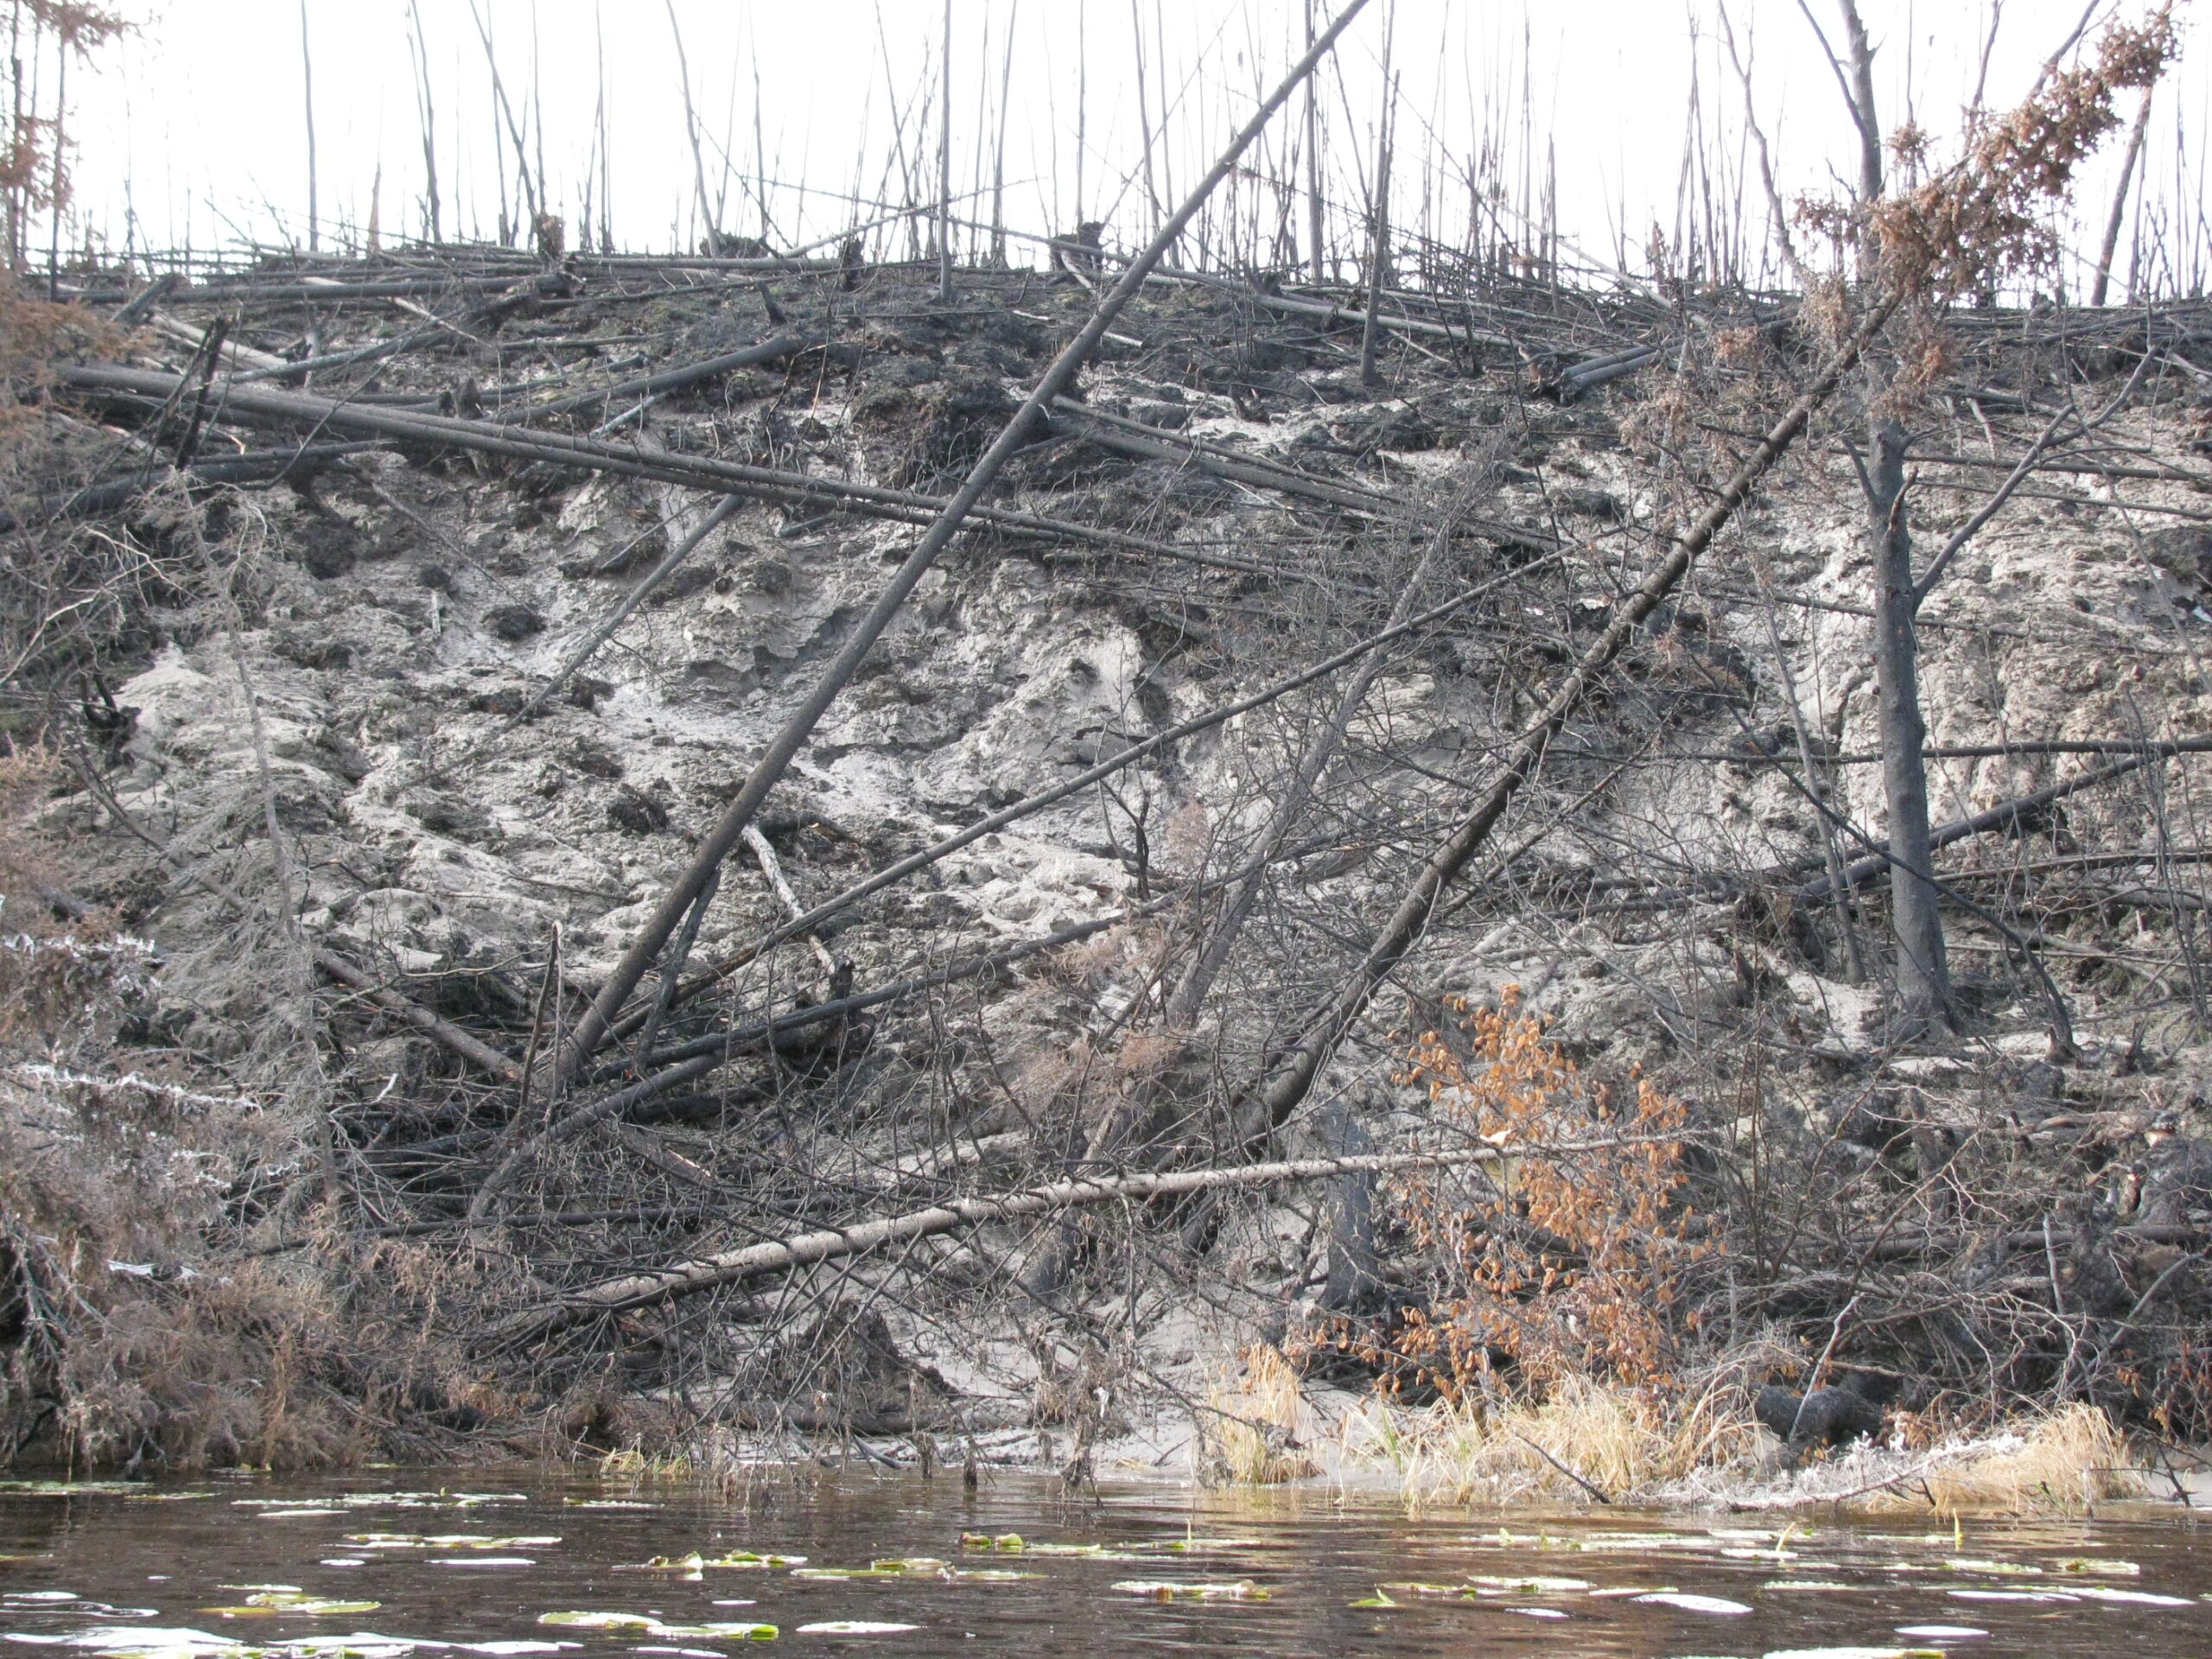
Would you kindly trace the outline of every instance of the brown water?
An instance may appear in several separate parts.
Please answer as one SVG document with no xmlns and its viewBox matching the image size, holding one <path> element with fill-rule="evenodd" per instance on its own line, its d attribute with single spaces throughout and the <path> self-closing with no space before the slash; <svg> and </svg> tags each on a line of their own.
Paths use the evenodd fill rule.
<svg viewBox="0 0 2212 1659">
<path fill-rule="evenodd" d="M 2212 1572 L 2187 1521 L 1998 1526 L 1929 1532 L 1919 1523 L 1781 1529 L 1782 1519 L 1623 1511 L 1404 1517 L 1390 1507 L 1312 1492 L 1242 1497 L 1109 1485 L 1099 1503 L 1065 1504 L 1041 1480 L 1001 1477 L 968 1497 L 955 1479 L 846 1477 L 737 1504 L 691 1487 L 613 1484 L 546 1473 L 378 1471 L 311 1482 L 222 1480 L 175 1490 L 0 1486 L 0 1656 L 393 1659 L 456 1654 L 729 1659 L 760 1651 L 741 1630 L 774 1625 L 779 1649 L 810 1655 L 1180 1652 L 1299 1656 L 1537 1654 L 1671 1656 L 1841 1649 L 2000 1655 L 2212 1655 Z M 713 1565 L 739 1552 L 806 1559 L 768 1565 Z M 898 1628 L 844 1634 L 804 1627 L 851 1622 Z M 895 1559 L 905 1564 L 868 1577 L 828 1575 Z M 621 1615 L 631 1622 L 558 1620 L 561 1614 Z"/>
</svg>

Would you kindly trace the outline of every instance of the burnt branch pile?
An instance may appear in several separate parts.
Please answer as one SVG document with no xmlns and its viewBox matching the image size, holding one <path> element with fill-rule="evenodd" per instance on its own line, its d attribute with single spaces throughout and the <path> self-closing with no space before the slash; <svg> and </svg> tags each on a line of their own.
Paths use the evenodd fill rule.
<svg viewBox="0 0 2212 1659">
<path fill-rule="evenodd" d="M 1033 273 L 835 260 L 527 255 L 453 245 L 140 280 L 73 271 L 5 430 L 8 1058 L 0 1320 L 13 1451 L 125 1463 L 675 1442 L 717 1425 L 941 1435 L 1062 1424 L 1086 1447 L 1137 1403 L 1188 1400 L 1236 1332 L 1271 1336 L 1333 1374 L 1414 1391 L 1539 1389 L 1579 1366 L 1660 1388 L 1848 1367 L 1932 1422 L 2082 1399 L 2171 1435 L 2212 1429 L 2206 810 L 2212 308 L 1946 309 L 1900 287 L 1786 296 L 1653 282 L 1584 288 L 1421 256 L 1415 289 L 1175 266 L 1173 221 L 1146 253 Z M 1940 1008 L 1898 995 L 1874 631 L 1881 605 L 1854 437 L 1877 416 L 1908 434 L 1883 531 L 1916 537 L 1926 862 L 1948 966 Z M 280 1433 L 226 1382 L 221 1433 L 180 1433 L 188 1406 L 121 1388 L 159 1330 L 182 1373 L 227 1343 L 289 1357 L 300 1414 Z M 141 1215 L 91 1194 L 92 1169 L 169 1195 Z"/>
</svg>

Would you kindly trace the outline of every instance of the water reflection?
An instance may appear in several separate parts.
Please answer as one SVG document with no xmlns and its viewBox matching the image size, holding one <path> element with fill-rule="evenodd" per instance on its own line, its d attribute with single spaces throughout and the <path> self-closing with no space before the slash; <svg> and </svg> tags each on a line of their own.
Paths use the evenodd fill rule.
<svg viewBox="0 0 2212 1659">
<path fill-rule="evenodd" d="M 813 1653 L 965 1654 L 1020 1646 L 1057 1654 L 1166 1649 L 1195 1653 L 1410 1656 L 1522 1651 L 1615 1656 L 1768 1655 L 1833 1649 L 2096 1655 L 2212 1650 L 2212 1585 L 2185 1522 L 1944 1525 L 1733 1524 L 1726 1517 L 1619 1511 L 1404 1517 L 1386 1506 L 1316 1491 L 1243 1496 L 1109 1485 L 1101 1503 L 1065 1504 L 1049 1483 L 1008 1476 L 965 1495 L 956 1481 L 848 1476 L 798 1487 L 767 1473 L 744 1503 L 691 1486 L 609 1484 L 527 1471 L 442 1489 L 432 1477 L 365 1476 L 308 1482 L 219 1480 L 168 1492 L 106 1485 L 0 1487 L 0 1634 L 27 1659 L 38 1649 L 164 1659 L 404 1659 L 414 1654 L 734 1656 L 767 1639 Z"/>
</svg>

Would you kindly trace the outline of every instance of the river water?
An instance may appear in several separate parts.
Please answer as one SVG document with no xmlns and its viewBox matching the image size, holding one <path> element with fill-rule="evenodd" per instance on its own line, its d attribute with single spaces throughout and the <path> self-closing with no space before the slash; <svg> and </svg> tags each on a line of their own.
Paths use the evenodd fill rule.
<svg viewBox="0 0 2212 1659">
<path fill-rule="evenodd" d="M 964 1494 L 957 1478 L 845 1475 L 796 1485 L 767 1473 L 742 1503 L 693 1486 L 591 1481 L 562 1471 L 377 1471 L 308 1481 L 221 1479 L 176 1489 L 0 1482 L 0 1656 L 145 1656 L 159 1659 L 404 1659 L 413 1654 L 736 1659 L 763 1640 L 807 1655 L 1174 1652 L 1330 1659 L 1357 1655 L 1760 1656 L 1827 1649 L 2005 1655 L 2212 1656 L 2212 1568 L 2188 1519 L 1951 1527 L 1624 1510 L 1456 1512 L 1409 1519 L 1385 1503 L 1317 1491 L 1237 1495 L 1109 1484 L 1097 1502 L 1063 1503 L 1052 1483 L 1006 1475 Z"/>
</svg>

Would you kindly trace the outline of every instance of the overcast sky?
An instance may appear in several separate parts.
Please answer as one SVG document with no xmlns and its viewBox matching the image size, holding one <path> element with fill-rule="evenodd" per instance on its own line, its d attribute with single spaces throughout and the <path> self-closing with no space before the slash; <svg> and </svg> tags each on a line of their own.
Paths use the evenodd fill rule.
<svg viewBox="0 0 2212 1659">
<path fill-rule="evenodd" d="M 1363 197 L 1389 35 L 1401 99 L 1393 217 L 1450 242 L 1465 235 L 1468 169 L 1487 154 L 1506 188 L 1508 219 L 1555 175 L 1560 226 L 1593 264 L 1641 257 L 1654 224 L 1675 237 L 1687 134 L 1700 123 L 1712 194 L 1726 205 L 1745 164 L 1742 91 L 1719 47 L 1716 0 L 1372 0 L 1321 83 L 1327 191 L 1348 213 Z M 1080 214 L 1107 220 L 1109 241 L 1140 239 L 1149 226 L 1142 130 L 1154 129 L 1154 193 L 1184 190 L 1302 45 L 1305 0 L 952 0 L 954 191 L 987 186 L 1004 130 L 1005 221 L 1020 231 L 1068 230 Z M 142 27 L 68 83 L 82 226 L 112 248 L 305 242 L 308 186 L 300 0 L 116 0 Z M 940 0 L 675 0 L 710 197 L 725 229 L 760 231 L 756 179 L 766 174 L 770 239 L 786 249 L 876 215 L 846 198 L 901 199 L 898 157 L 935 172 Z M 527 159 L 575 240 L 587 189 L 626 248 L 694 245 L 702 229 L 676 41 L 667 0 L 478 0 Z M 362 234 L 373 207 L 385 238 L 423 232 L 428 199 L 410 0 L 306 0 L 324 244 Z M 471 0 L 416 0 L 429 70 L 442 226 L 448 234 L 496 234 L 503 178 L 515 214 L 512 140 L 499 128 Z M 1732 0 L 1731 12 L 1787 194 L 1828 188 L 1849 167 L 1853 141 L 1834 78 L 1796 0 Z M 1939 136 L 1951 135 L 1978 77 L 1992 0 L 1862 0 L 1877 39 L 1885 124 L 1910 114 Z M 2155 110 L 2146 208 L 2202 223 L 2201 140 L 2212 81 L 2195 30 Z M 2005 0 L 1986 79 L 1991 104 L 2012 101 L 2081 16 L 2083 0 Z M 1272 131 L 1261 171 L 1303 175 L 1301 112 Z M 2102 227 L 2118 140 L 2086 183 L 2085 214 Z M 1274 196 L 1246 183 L 1244 209 L 1274 222 Z M 1752 172 L 1745 210 L 1761 235 L 1767 213 Z M 602 89 L 608 202 L 595 181 Z M 1147 86 L 1141 120 L 1135 39 L 1141 29 Z M 1834 34 L 1834 0 L 1810 0 Z"/>
</svg>

